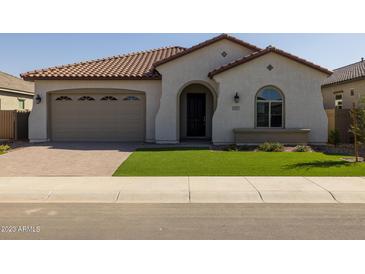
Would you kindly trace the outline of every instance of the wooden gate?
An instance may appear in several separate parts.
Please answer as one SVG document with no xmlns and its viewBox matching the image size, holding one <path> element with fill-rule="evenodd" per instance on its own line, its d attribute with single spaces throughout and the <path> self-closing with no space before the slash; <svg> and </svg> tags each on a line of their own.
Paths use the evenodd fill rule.
<svg viewBox="0 0 365 274">
<path fill-rule="evenodd" d="M 353 141 L 353 134 L 349 133 L 352 122 L 351 115 L 351 110 L 347 109 L 336 109 L 335 114 L 335 126 L 339 131 L 341 143 L 352 143 Z"/>
<path fill-rule="evenodd" d="M 340 137 L 340 142 L 343 143 L 351 143 L 353 139 L 353 135 L 349 132 L 351 124 L 351 120 L 350 111 L 352 110 L 346 109 L 328 109 L 326 111 L 328 119 L 328 130 L 330 131 L 336 129 L 338 130 Z"/>
<path fill-rule="evenodd" d="M 11 110 L 0 110 L 0 140 L 23 140 L 28 138 L 28 120 L 30 112 L 24 111 L 19 112 Z"/>
<path fill-rule="evenodd" d="M 29 111 L 18 111 L 16 114 L 16 124 L 15 139 L 18 140 L 24 140 L 28 139 L 28 121 L 30 113 Z"/>
<path fill-rule="evenodd" d="M 15 138 L 16 115 L 16 111 L 6 110 L 1 110 L 0 113 L 0 140 L 14 140 Z"/>
</svg>

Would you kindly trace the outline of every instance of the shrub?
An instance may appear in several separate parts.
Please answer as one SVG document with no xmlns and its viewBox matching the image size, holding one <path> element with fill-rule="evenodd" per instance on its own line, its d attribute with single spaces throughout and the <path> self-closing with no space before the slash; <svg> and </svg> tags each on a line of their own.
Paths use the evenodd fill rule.
<svg viewBox="0 0 365 274">
<path fill-rule="evenodd" d="M 257 148 L 261 151 L 268 152 L 280 152 L 284 151 L 284 147 L 283 145 L 279 143 L 274 143 L 266 142 L 262 144 Z"/>
<path fill-rule="evenodd" d="M 10 149 L 10 146 L 8 145 L 0 145 L 0 152 L 5 152 Z"/>
<path fill-rule="evenodd" d="M 296 152 L 307 152 L 311 151 L 310 147 L 309 146 L 301 145 L 297 145 L 294 150 Z"/>
<path fill-rule="evenodd" d="M 329 133 L 328 141 L 329 143 L 335 145 L 333 146 L 337 146 L 340 142 L 340 135 L 338 130 L 336 129 L 332 130 Z"/>
<path fill-rule="evenodd" d="M 226 151 L 231 151 L 229 152 L 235 151 L 239 151 L 239 147 L 237 145 L 231 144 L 233 145 L 229 145 L 225 148 L 223 149 Z"/>
<path fill-rule="evenodd" d="M 224 151 L 232 152 L 247 151 L 254 151 L 256 147 L 255 146 L 243 145 L 237 145 L 233 144 L 231 145 L 225 146 L 221 149 Z"/>
</svg>

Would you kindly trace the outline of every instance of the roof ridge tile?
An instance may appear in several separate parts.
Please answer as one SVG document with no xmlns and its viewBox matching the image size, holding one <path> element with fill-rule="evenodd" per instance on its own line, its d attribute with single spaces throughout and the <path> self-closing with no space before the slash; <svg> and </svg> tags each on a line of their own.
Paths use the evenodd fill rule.
<svg viewBox="0 0 365 274">
<path fill-rule="evenodd" d="M 341 69 L 349 68 L 355 65 L 360 64 L 364 62 L 365 62 L 364 60 L 362 60 L 352 63 L 350 63 L 350 64 L 339 67 L 333 70 L 334 71 L 343 70 Z"/>
</svg>

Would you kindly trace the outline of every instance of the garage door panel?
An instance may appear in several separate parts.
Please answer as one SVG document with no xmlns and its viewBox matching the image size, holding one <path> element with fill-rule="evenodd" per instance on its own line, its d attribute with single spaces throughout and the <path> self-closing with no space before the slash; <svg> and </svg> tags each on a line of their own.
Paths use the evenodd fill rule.
<svg viewBox="0 0 365 274">
<path fill-rule="evenodd" d="M 51 129 L 52 139 L 56 141 L 144 141 L 145 129 L 145 98 L 143 95 L 127 94 L 76 94 L 78 95 L 52 94 L 51 113 Z M 73 100 L 56 100 L 62 96 L 67 96 Z M 111 96 L 114 100 L 100 100 L 106 96 Z M 95 100 L 78 100 L 84 97 L 90 97 Z"/>
</svg>

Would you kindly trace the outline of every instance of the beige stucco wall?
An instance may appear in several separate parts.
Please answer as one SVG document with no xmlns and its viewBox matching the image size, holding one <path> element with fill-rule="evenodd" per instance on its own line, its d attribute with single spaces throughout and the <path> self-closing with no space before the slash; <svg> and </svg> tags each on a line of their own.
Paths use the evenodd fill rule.
<svg viewBox="0 0 365 274">
<path fill-rule="evenodd" d="M 25 100 L 25 110 L 30 110 L 32 109 L 33 101 L 33 97 L 32 95 L 28 95 L 15 93 L 3 91 L 0 90 L 0 110 L 20 110 L 19 106 L 19 102 L 18 99 L 22 99 Z"/>
<path fill-rule="evenodd" d="M 365 97 L 365 79 L 361 80 L 330 86 L 322 88 L 322 92 L 324 104 L 325 109 L 331 109 L 335 108 L 335 94 L 342 91 L 343 97 L 343 109 L 351 109 L 353 102 L 357 103 L 359 96 Z M 351 89 L 355 90 L 354 91 L 354 96 L 351 96 Z"/>
<path fill-rule="evenodd" d="M 281 90 L 285 97 L 285 128 L 303 128 L 310 129 L 309 140 L 310 143 L 327 143 L 327 126 L 328 122 L 324 108 L 321 93 L 321 82 L 326 78 L 325 74 L 298 63 L 274 53 L 270 53 L 247 63 L 217 75 L 213 78 L 219 83 L 219 94 L 217 102 L 217 107 L 213 119 L 213 142 L 218 144 L 223 143 L 230 143 L 234 142 L 234 135 L 232 129 L 237 128 L 255 128 L 255 98 L 256 94 L 262 87 L 270 85 L 275 86 Z M 232 99 L 236 91 L 240 96 L 240 102 L 236 105 Z M 266 68 L 270 64 L 275 68 L 270 71 Z M 241 110 L 232 110 L 232 106 L 237 106 Z"/>
<path fill-rule="evenodd" d="M 101 91 L 104 89 L 116 89 L 123 93 L 123 90 L 130 91 L 140 91 L 145 93 L 146 99 L 146 142 L 154 142 L 155 131 L 154 130 L 155 117 L 158 109 L 161 93 L 161 81 L 157 80 L 137 80 L 133 81 L 111 80 L 106 81 L 102 80 L 98 81 L 86 80 L 82 81 L 74 80 L 51 80 L 40 80 L 35 82 L 35 94 L 39 94 L 43 101 L 39 104 L 35 104 L 29 118 L 29 138 L 31 142 L 40 142 L 49 140 L 48 123 L 48 113 L 47 94 L 50 92 L 83 89 L 98 89 Z"/>
<path fill-rule="evenodd" d="M 250 53 L 250 50 L 228 40 L 223 40 L 213 44 L 157 67 L 157 69 L 162 75 L 162 93 L 160 107 L 156 119 L 156 143 L 178 143 L 180 134 L 179 99 L 179 95 L 183 88 L 192 83 L 200 83 L 205 85 L 215 92 L 217 92 L 217 86 L 215 82 L 208 78 L 208 73 L 214 69 L 246 55 Z M 222 51 L 227 53 L 226 58 L 221 55 Z"/>
</svg>

